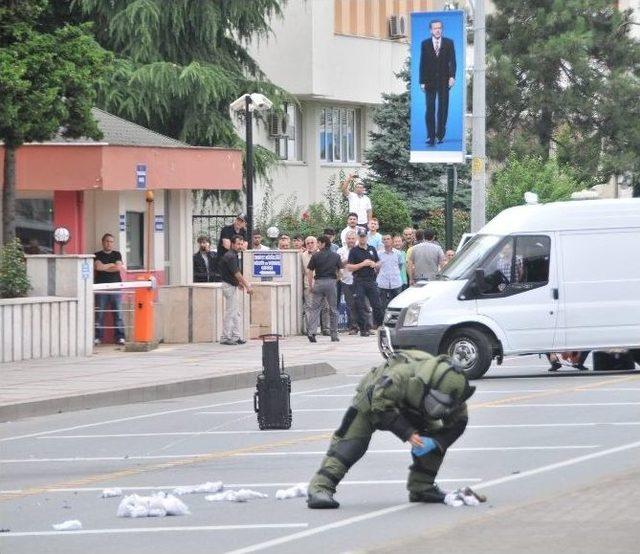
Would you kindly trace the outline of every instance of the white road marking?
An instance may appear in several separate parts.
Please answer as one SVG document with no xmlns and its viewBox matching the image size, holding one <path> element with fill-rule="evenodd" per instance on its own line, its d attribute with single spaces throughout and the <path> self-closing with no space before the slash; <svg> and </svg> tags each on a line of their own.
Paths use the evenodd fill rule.
<svg viewBox="0 0 640 554">
<path fill-rule="evenodd" d="M 336 428 L 319 428 L 317 429 L 299 429 L 277 430 L 246 430 L 232 431 L 228 430 L 220 431 L 202 431 L 139 433 L 107 434 L 87 435 L 59 435 L 36 437 L 40 440 L 65 439 L 91 439 L 143 437 L 189 436 L 210 435 L 239 435 L 256 434 L 263 435 L 287 433 L 333 432 Z"/>
<path fill-rule="evenodd" d="M 197 412 L 197 415 L 222 415 L 245 414 L 252 414 L 256 413 L 252 410 L 241 411 L 235 410 L 231 410 L 229 411 L 203 411 Z M 328 408 L 306 409 L 300 409 L 292 408 L 294 413 L 307 413 L 330 412 L 344 412 L 346 408 L 342 407 L 340 408 Z"/>
<path fill-rule="evenodd" d="M 218 407 L 252 402 L 253 400 L 251 398 L 242 400 L 211 404 L 179 409 L 162 411 L 134 416 L 105 420 L 97 422 L 56 429 L 28 434 L 12 436 L 0 438 L 0 442 L 31 438 L 57 433 L 93 427 L 110 424 L 162 416 L 200 410 L 208 408 Z M 358 383 L 347 384 L 296 392 L 292 393 L 292 397 L 304 394 L 349 387 L 354 387 Z M 234 412 L 238 414 L 243 412 Z"/>
<path fill-rule="evenodd" d="M 320 534 L 324 532 L 344 527 L 407 509 L 415 508 L 418 504 L 414 503 L 406 503 L 379 510 L 317 527 L 290 535 L 252 545 L 231 551 L 225 554 L 248 554 L 295 541 L 301 539 Z M 488 481 L 475 486 L 476 490 L 484 489 L 554 470 L 574 465 L 586 461 L 640 447 L 640 441 L 620 446 L 555 463 Z"/>
<path fill-rule="evenodd" d="M 133 433 L 82 435 L 57 435 L 36 437 L 40 440 L 91 439 L 120 438 L 159 437 L 176 436 L 223 435 L 249 435 L 254 434 L 258 435 L 298 433 L 333 432 L 336 428 L 318 428 L 314 429 L 263 430 L 248 430 L 198 431 Z M 574 422 L 562 423 L 558 422 L 544 423 L 506 424 L 482 425 L 468 425 L 467 429 L 516 428 L 588 427 L 601 425 L 628 426 L 640 425 L 640 421 L 631 421 L 629 422 Z"/>
<path fill-rule="evenodd" d="M 295 482 L 252 483 L 225 483 L 224 488 L 266 488 L 289 487 L 294 486 L 308 478 L 306 475 L 305 478 Z M 359 486 L 382 485 L 401 485 L 406 484 L 406 478 L 397 480 L 349 480 L 341 481 L 340 486 Z M 171 490 L 184 485 L 177 485 L 148 486 L 130 486 L 114 485 L 113 488 L 119 488 L 126 492 L 129 491 L 148 491 Z M 45 488 L 42 492 L 51 493 L 97 492 L 103 491 L 105 487 L 82 487 L 80 488 Z M 438 483 L 452 483 L 475 482 L 481 482 L 482 478 L 437 478 Z M 5 494 L 15 494 L 24 492 L 24 489 L 14 489 L 12 490 L 0 490 L 0 495 Z"/>
<path fill-rule="evenodd" d="M 260 524 L 238 525 L 200 526 L 158 527 L 126 528 L 91 529 L 72 531 L 46 531 L 12 532 L 0 533 L 0 538 L 49 536 L 65 536 L 88 535 L 115 534 L 150 533 L 162 532 L 209 531 L 223 531 L 240 530 L 263 529 L 280 529 L 305 528 L 310 525 L 307 523 L 284 523 L 280 524 Z"/>
<path fill-rule="evenodd" d="M 45 463 L 88 462 L 116 461 L 123 462 L 143 460 L 178 459 L 196 458 L 210 456 L 212 452 L 189 454 L 127 456 L 84 457 L 44 458 L 0 459 L 0 464 Z M 472 447 L 450 448 L 448 452 L 502 451 L 533 450 L 592 449 L 601 445 L 560 445 L 558 446 L 528 446 Z M 296 451 L 266 452 L 250 452 L 234 453 L 232 457 L 277 456 L 306 456 L 310 455 L 319 456 L 325 455 L 326 451 Z M 410 448 L 402 449 L 369 449 L 366 454 L 409 454 Z"/>
<path fill-rule="evenodd" d="M 542 407 L 581 407 L 604 406 L 625 406 L 640 405 L 640 402 L 596 402 L 592 403 L 540 403 L 518 404 L 507 404 L 487 406 L 482 406 L 489 408 L 519 408 Z"/>
</svg>

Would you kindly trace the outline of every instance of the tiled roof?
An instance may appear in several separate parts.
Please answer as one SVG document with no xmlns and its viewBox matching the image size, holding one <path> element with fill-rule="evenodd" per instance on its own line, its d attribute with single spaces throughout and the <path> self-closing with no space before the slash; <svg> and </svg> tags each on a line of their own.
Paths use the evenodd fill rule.
<svg viewBox="0 0 640 554">
<path fill-rule="evenodd" d="M 52 142 L 79 143 L 94 142 L 107 143 L 111 145 L 157 147 L 188 147 L 189 145 L 146 128 L 137 124 L 114 115 L 97 108 L 92 108 L 92 114 L 97 122 L 99 127 L 103 134 L 103 138 L 99 141 L 95 141 L 87 138 L 73 139 L 66 139 L 59 135 L 50 141 Z"/>
</svg>

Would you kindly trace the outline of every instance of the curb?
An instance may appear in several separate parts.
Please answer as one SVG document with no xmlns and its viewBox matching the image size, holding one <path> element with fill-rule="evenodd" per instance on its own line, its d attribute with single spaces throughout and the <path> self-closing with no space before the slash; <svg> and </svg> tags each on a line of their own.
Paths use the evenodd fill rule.
<svg viewBox="0 0 640 554">
<path fill-rule="evenodd" d="M 126 389 L 76 395 L 0 406 L 0 423 L 24 418 L 103 407 L 183 397 L 255 387 L 257 377 L 262 371 L 251 371 L 155 385 L 149 385 Z M 322 377 L 336 374 L 336 369 L 327 362 L 285 367 L 285 371 L 290 375 L 293 381 Z"/>
</svg>

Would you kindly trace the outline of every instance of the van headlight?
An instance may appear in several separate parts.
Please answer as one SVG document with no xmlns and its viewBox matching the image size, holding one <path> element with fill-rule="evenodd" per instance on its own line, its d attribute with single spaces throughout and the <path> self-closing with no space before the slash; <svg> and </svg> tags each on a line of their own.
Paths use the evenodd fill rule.
<svg viewBox="0 0 640 554">
<path fill-rule="evenodd" d="M 403 326 L 417 326 L 421 310 L 424 303 L 420 302 L 421 303 L 414 303 L 408 306 L 405 313 L 403 321 Z"/>
</svg>

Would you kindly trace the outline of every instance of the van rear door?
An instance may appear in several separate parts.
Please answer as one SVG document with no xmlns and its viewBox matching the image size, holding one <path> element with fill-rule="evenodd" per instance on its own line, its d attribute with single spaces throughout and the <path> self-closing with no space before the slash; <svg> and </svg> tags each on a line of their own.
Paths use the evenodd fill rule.
<svg viewBox="0 0 640 554">
<path fill-rule="evenodd" d="M 491 256 L 483 263 L 486 285 L 482 293 L 477 296 L 477 309 L 478 313 L 496 322 L 506 335 L 508 344 L 504 345 L 505 351 L 517 353 L 552 351 L 556 337 L 556 329 L 558 306 L 557 264 L 553 241 L 554 235 L 518 235 L 508 237 L 497 246 L 495 255 Z"/>
</svg>

